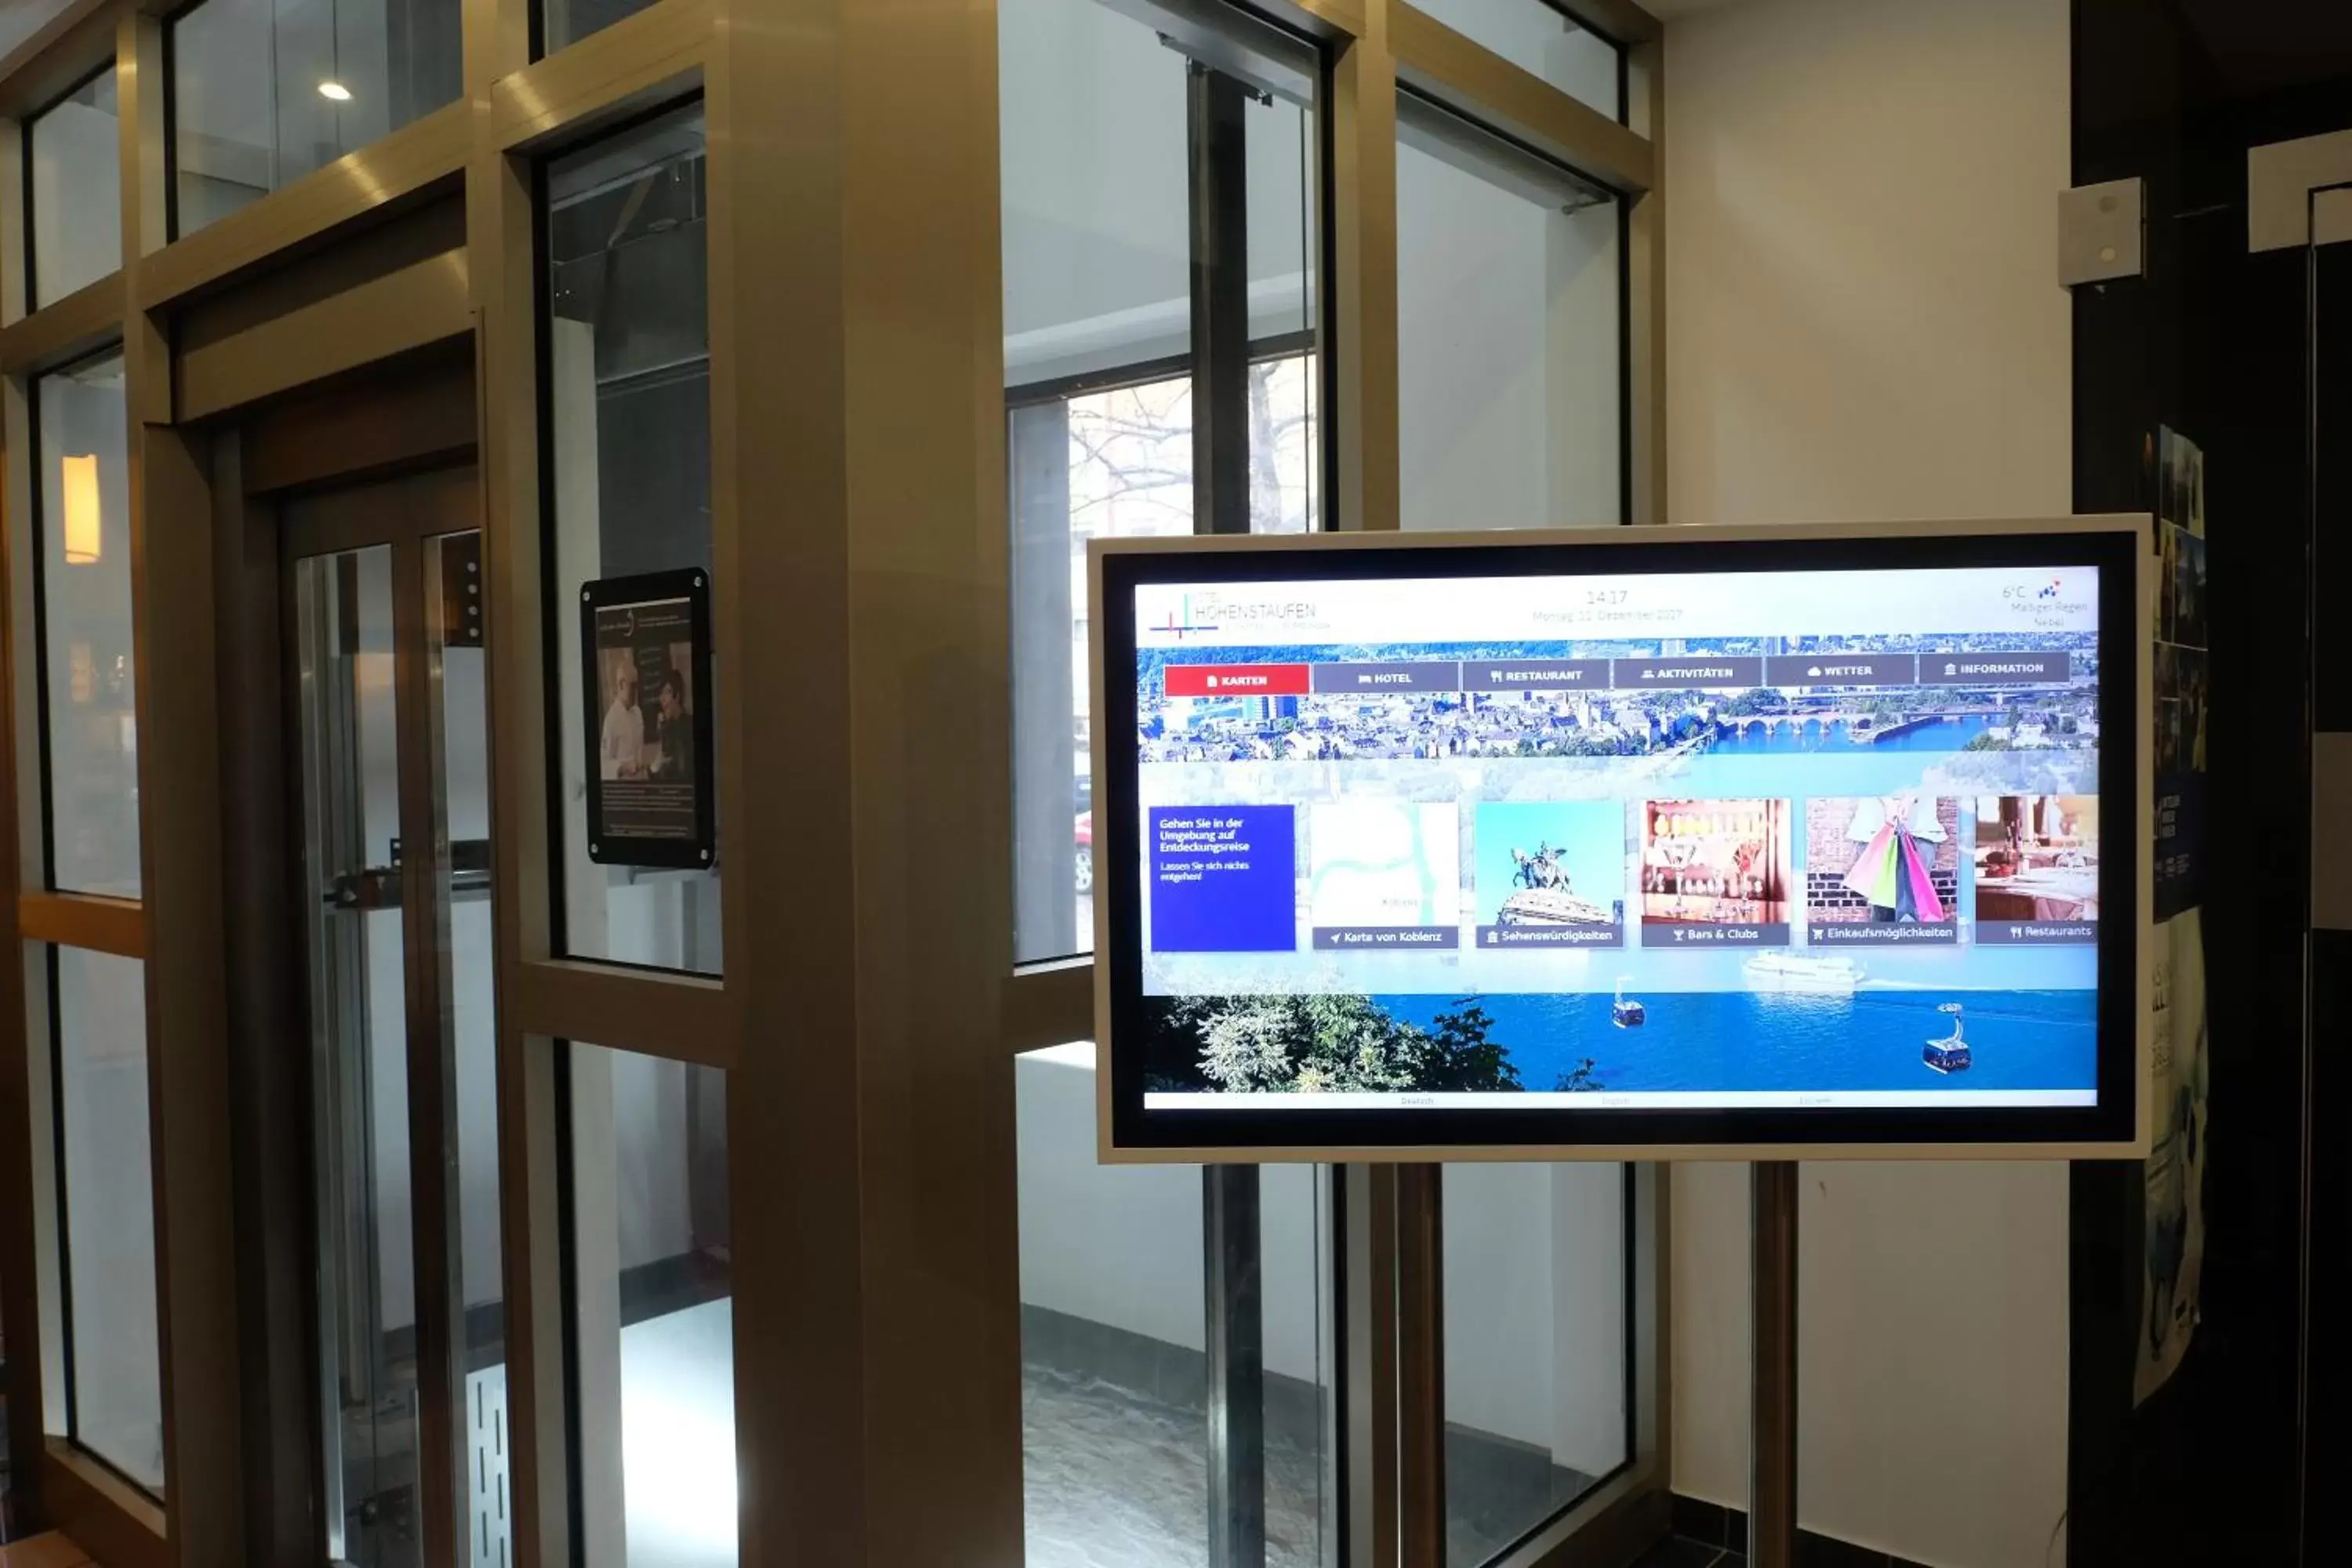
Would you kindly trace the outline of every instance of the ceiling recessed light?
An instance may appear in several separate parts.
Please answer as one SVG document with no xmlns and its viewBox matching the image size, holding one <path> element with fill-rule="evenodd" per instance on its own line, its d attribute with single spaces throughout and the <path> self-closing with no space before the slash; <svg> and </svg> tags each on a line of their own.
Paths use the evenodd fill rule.
<svg viewBox="0 0 2352 1568">
<path fill-rule="evenodd" d="M 349 101 L 352 96 L 349 89 L 338 81 L 327 80 L 319 84 L 318 90 L 322 97 L 336 102 Z"/>
</svg>

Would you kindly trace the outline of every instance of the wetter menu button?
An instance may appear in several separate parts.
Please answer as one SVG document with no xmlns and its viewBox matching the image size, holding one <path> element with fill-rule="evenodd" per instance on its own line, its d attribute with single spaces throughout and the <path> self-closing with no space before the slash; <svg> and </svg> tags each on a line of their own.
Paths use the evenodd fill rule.
<svg viewBox="0 0 2352 1568">
<path fill-rule="evenodd" d="M 1306 694 L 1309 691 L 1310 668 L 1307 664 L 1171 664 L 1164 667 L 1164 692 L 1167 697 L 1213 698 Z"/>
</svg>

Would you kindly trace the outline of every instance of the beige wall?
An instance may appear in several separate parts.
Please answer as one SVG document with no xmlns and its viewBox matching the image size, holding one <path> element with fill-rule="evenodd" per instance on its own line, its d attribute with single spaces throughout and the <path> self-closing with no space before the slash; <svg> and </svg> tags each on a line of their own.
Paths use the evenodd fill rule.
<svg viewBox="0 0 2352 1568">
<path fill-rule="evenodd" d="M 1667 27 L 1669 512 L 1683 522 L 2063 513 L 2071 497 L 2070 304 L 2055 280 L 2055 200 L 2068 175 L 2068 0 L 1750 0 L 1676 17 Z M 1945 1568 L 2027 1568 L 2043 1562 L 2065 1504 L 2067 1376 L 2067 1182 L 2056 1165 L 1811 1166 L 1802 1185 L 1801 1519 L 1807 1527 Z M 1685 1166 L 1675 1184 L 1675 1479 L 1678 1489 L 1728 1503 L 1745 1500 L 1748 1355 L 1746 1173 L 1739 1166 Z"/>
</svg>

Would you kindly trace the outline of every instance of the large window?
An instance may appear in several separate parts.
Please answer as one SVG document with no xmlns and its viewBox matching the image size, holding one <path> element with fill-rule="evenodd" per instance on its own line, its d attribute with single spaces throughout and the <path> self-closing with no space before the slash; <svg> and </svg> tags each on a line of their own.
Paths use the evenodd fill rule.
<svg viewBox="0 0 2352 1568">
<path fill-rule="evenodd" d="M 1399 458 L 1402 522 L 1408 529 L 1595 526 L 1624 521 L 1621 221 L 1618 203 L 1570 173 L 1491 135 L 1427 100 L 1401 95 L 1398 120 Z"/>
<path fill-rule="evenodd" d="M 110 66 L 29 122 L 26 132 L 30 207 L 27 301 L 30 308 L 50 303 L 120 268 L 121 262 L 120 180 L 120 125 L 114 69 Z"/>
<path fill-rule="evenodd" d="M 725 1568 L 738 1561 L 732 1300 L 725 1074 L 716 1069 L 576 1043 L 569 1047 L 570 1219 L 573 1253 L 581 1524 L 588 1568 Z"/>
<path fill-rule="evenodd" d="M 1093 821 L 1087 752 L 1086 552 L 1089 538 L 1216 531 L 1294 531 L 1319 527 L 1324 489 L 1318 418 L 1318 58 L 1305 44 L 1234 16 L 1230 32 L 1204 33 L 1196 7 L 1163 14 L 1087 0 L 1031 0 L 999 7 L 1015 763 L 1015 958 L 1029 963 L 1092 950 Z"/>
<path fill-rule="evenodd" d="M 42 521 L 38 552 L 50 886 L 63 890 L 137 898 L 141 887 L 126 408 L 122 355 L 117 351 L 38 378 L 34 390 L 39 451 L 34 479 Z"/>
<path fill-rule="evenodd" d="M 174 233 L 187 235 L 457 99 L 461 89 L 461 0 L 206 0 L 173 21 L 170 33 Z"/>
<path fill-rule="evenodd" d="M 604 865 L 589 856 L 577 614 L 583 585 L 596 580 L 712 566 L 712 537 L 704 126 L 698 104 L 588 146 L 552 163 L 545 173 L 549 315 L 544 343 L 553 462 L 551 513 L 558 682 L 551 700 L 561 717 L 559 844 L 563 950 L 572 955 L 710 973 L 721 971 L 719 872 Z"/>
<path fill-rule="evenodd" d="M 51 949 L 52 1042 L 63 1231 L 62 1285 L 68 1339 L 68 1433 L 75 1441 L 140 1486 L 160 1494 L 165 1479 L 159 1352 L 157 1285 L 142 965 L 138 961 L 68 948 Z"/>
<path fill-rule="evenodd" d="M 1324 1434 L 1330 1361 L 1325 1260 L 1331 1254 L 1323 1168 L 1302 1165 L 1257 1167 L 1098 1166 L 1095 1159 L 1095 1047 L 1080 1043 L 1024 1054 L 1016 1063 L 1027 1561 L 1031 1568 L 1092 1568 L 1109 1563 L 1199 1564 L 1243 1559 L 1210 1549 L 1213 1531 L 1236 1542 L 1262 1540 L 1268 1568 L 1322 1568 L 1328 1501 Z M 1255 1366 L 1234 1381 L 1233 1363 Z"/>
</svg>

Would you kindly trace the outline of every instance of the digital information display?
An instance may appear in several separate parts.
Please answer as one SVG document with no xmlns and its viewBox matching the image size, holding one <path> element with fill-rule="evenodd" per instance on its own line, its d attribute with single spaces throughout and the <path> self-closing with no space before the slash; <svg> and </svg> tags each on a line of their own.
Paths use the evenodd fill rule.
<svg viewBox="0 0 2352 1568">
<path fill-rule="evenodd" d="M 1106 979 L 1116 1145 L 1225 1148 L 1661 1142 L 2124 1142 L 2134 1137 L 2140 879 L 2138 531 L 1653 542 L 1151 550 L 1102 554 L 1102 785 L 1111 807 Z"/>
</svg>

